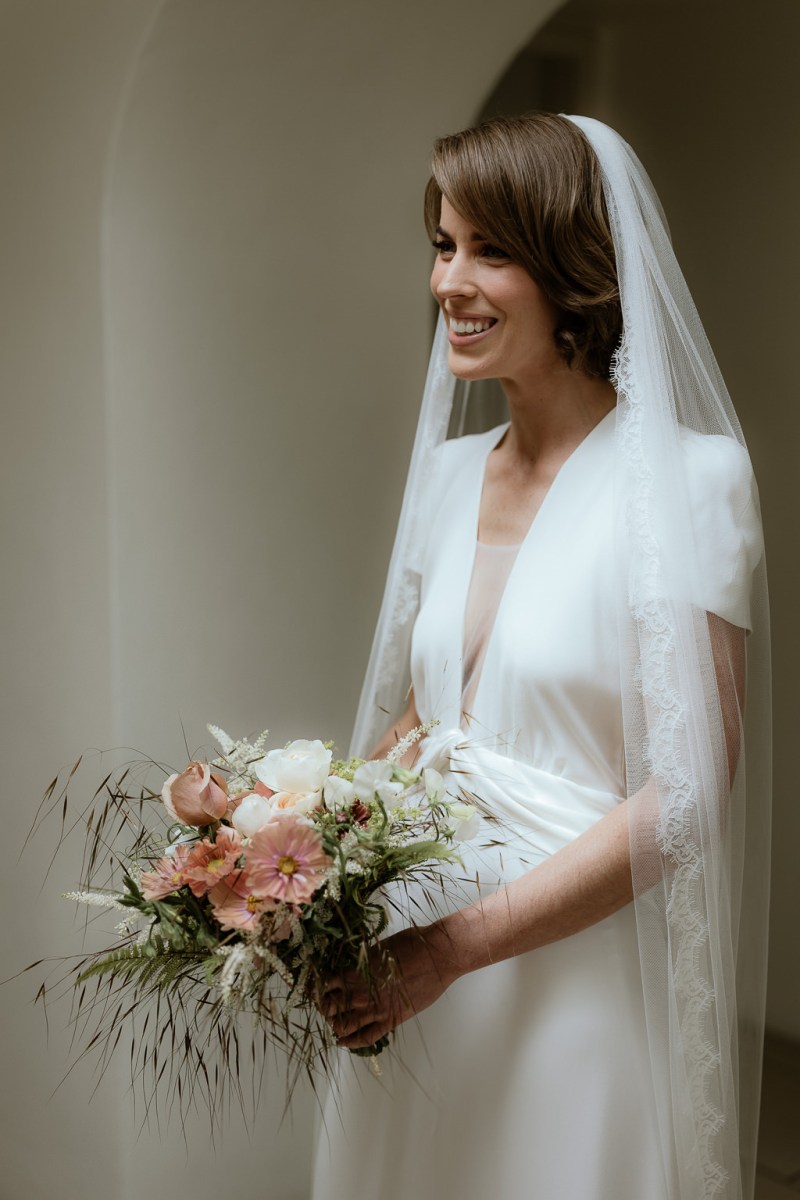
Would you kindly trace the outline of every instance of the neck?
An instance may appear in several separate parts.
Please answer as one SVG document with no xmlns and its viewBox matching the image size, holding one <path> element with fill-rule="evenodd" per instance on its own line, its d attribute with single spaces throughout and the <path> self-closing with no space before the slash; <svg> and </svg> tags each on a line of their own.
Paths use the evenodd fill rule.
<svg viewBox="0 0 800 1200">
<path fill-rule="evenodd" d="M 616 394 L 612 384 L 607 380 L 594 377 L 561 364 L 549 372 L 540 374 L 533 381 L 500 380 L 509 404 L 511 427 L 506 440 L 508 451 L 515 456 L 528 462 L 540 461 L 577 445 L 616 404 Z"/>
</svg>

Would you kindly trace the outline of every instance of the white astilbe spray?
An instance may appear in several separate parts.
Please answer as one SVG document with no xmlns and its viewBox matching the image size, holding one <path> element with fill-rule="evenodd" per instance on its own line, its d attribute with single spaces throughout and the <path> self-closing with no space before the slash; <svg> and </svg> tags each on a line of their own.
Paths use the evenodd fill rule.
<svg viewBox="0 0 800 1200">
<path fill-rule="evenodd" d="M 206 726 L 224 753 L 209 764 L 225 770 L 229 773 L 228 786 L 231 792 L 251 790 L 255 783 L 255 779 L 252 767 L 254 763 L 263 758 L 268 736 L 268 730 L 264 730 L 253 743 L 246 739 L 234 739 L 218 726 L 211 724 Z"/>
<path fill-rule="evenodd" d="M 439 724 L 438 718 L 417 726 L 412 729 L 399 740 L 386 756 L 386 761 L 392 763 L 398 763 L 412 746 Z"/>
<path fill-rule="evenodd" d="M 121 938 L 130 938 L 137 932 L 139 918 L 137 914 L 132 913 L 115 926 L 114 932 Z"/>
<path fill-rule="evenodd" d="M 223 1005 L 230 1011 L 236 1012 L 241 1011 L 254 974 L 257 961 L 253 946 L 247 943 L 242 943 L 234 946 L 223 946 L 218 948 L 216 955 L 227 958 L 219 977 L 220 989 Z"/>
<path fill-rule="evenodd" d="M 97 891 L 86 890 L 63 893 L 63 898 L 84 904 L 88 906 L 115 909 L 128 912 L 128 907 L 120 902 L 122 896 L 117 893 L 105 893 Z"/>
</svg>

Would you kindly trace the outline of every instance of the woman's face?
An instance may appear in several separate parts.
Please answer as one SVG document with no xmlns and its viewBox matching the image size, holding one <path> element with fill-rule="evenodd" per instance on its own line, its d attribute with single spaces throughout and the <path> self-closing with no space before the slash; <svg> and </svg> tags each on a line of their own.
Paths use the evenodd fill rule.
<svg viewBox="0 0 800 1200">
<path fill-rule="evenodd" d="M 545 369 L 565 365 L 553 341 L 558 316 L 556 308 L 523 267 L 509 259 L 502 248 L 488 243 L 483 234 L 458 213 L 444 196 L 439 225 L 434 243 L 437 255 L 431 278 L 431 288 L 448 324 L 450 349 L 448 361 L 450 369 L 456 376 L 467 379 L 495 378 L 521 384 L 535 379 Z"/>
</svg>

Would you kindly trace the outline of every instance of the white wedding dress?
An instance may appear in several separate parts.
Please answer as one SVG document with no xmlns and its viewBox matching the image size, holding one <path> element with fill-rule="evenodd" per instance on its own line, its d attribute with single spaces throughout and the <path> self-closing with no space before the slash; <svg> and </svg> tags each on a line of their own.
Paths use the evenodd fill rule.
<svg viewBox="0 0 800 1200">
<path fill-rule="evenodd" d="M 649 1060 L 633 905 L 574 936 L 473 973 L 457 981 L 432 1007 L 397 1030 L 392 1049 L 381 1056 L 379 1078 L 365 1060 L 342 1052 L 336 1087 L 327 1096 L 315 1156 L 312 1200 L 668 1200 L 657 1135 L 656 1065 Z M 462 846 L 464 868 L 453 868 L 453 906 L 462 906 L 524 872 L 587 829 L 626 795 L 614 572 L 620 568 L 613 542 L 613 474 L 614 412 L 610 412 L 564 462 L 519 549 L 475 548 L 485 463 L 507 427 L 445 443 L 440 452 L 410 667 L 419 717 L 441 721 L 422 747 L 422 765 L 450 766 L 449 785 L 473 791 L 498 816 L 499 826 L 484 821 L 481 835 Z M 732 440 L 685 433 L 696 527 L 708 551 L 702 596 L 689 597 L 735 624 L 748 627 L 749 574 L 761 548 L 748 459 Z M 391 927 L 435 917 L 421 894 L 400 898 Z M 491 599 L 482 572 L 495 553 L 506 581 Z"/>
</svg>

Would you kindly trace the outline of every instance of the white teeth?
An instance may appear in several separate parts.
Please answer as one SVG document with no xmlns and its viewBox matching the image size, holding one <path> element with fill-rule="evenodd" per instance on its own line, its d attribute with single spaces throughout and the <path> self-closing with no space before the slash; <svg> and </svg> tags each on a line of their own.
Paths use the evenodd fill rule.
<svg viewBox="0 0 800 1200">
<path fill-rule="evenodd" d="M 466 334 L 479 333 L 490 328 L 491 321 L 459 321 L 454 318 L 450 318 L 450 327 L 451 331 L 459 334 Z"/>
</svg>

